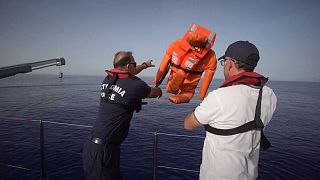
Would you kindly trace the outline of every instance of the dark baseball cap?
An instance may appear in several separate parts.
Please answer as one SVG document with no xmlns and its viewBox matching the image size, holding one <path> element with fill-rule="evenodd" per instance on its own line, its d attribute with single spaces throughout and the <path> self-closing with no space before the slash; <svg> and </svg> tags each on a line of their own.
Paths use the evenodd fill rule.
<svg viewBox="0 0 320 180">
<path fill-rule="evenodd" d="M 257 64 L 260 58 L 259 56 L 259 52 L 255 45 L 254 45 L 248 41 L 237 41 L 228 46 L 228 47 L 224 55 L 217 60 L 226 59 L 224 58 L 229 57 L 237 61 L 241 61 L 244 62 L 244 63 L 255 67 Z"/>
</svg>

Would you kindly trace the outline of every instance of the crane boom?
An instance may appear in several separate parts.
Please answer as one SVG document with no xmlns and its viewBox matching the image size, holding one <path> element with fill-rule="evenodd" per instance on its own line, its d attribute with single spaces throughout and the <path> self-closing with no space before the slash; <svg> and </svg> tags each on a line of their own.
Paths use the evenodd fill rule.
<svg viewBox="0 0 320 180">
<path fill-rule="evenodd" d="M 34 70 L 35 70 L 52 66 L 60 66 L 65 65 L 65 59 L 63 58 L 55 58 L 57 59 L 52 59 L 41 61 L 36 61 L 38 62 L 20 64 L 11 66 L 1 67 L 0 70 L 0 79 L 8 77 L 13 76 L 19 73 L 28 73 Z"/>
</svg>

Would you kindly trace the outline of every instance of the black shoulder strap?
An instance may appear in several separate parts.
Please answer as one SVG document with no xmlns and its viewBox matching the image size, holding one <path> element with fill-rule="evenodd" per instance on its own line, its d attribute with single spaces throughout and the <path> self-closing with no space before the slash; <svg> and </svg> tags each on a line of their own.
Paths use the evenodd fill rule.
<svg viewBox="0 0 320 180">
<path fill-rule="evenodd" d="M 173 63 L 170 64 L 170 65 L 178 69 L 182 69 L 184 72 L 194 74 L 201 74 L 204 72 L 202 71 L 195 71 L 187 69 L 181 68 L 181 66 L 179 65 L 177 65 Z"/>
<path fill-rule="evenodd" d="M 261 119 L 261 109 L 262 93 L 263 85 L 261 82 L 260 87 L 259 94 L 256 107 L 254 120 L 253 120 L 235 128 L 229 129 L 221 129 L 215 128 L 211 126 L 207 125 L 205 125 L 205 130 L 213 134 L 225 136 L 227 136 L 242 133 L 252 130 L 257 129 L 255 130 L 261 129 L 261 135 L 260 146 L 261 150 L 265 150 L 271 146 L 271 144 L 268 140 L 264 135 L 263 131 L 264 125 Z"/>
</svg>

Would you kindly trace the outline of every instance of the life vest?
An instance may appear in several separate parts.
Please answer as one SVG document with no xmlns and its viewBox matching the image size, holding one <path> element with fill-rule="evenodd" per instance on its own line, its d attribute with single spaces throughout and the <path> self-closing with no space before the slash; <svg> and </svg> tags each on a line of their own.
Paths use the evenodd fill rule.
<svg viewBox="0 0 320 180">
<path fill-rule="evenodd" d="M 172 43 L 168 48 L 157 73 L 154 79 L 154 83 L 158 86 L 161 84 L 169 70 L 171 70 L 166 89 L 167 93 L 178 94 L 169 98 L 170 101 L 177 104 L 189 102 L 193 95 L 203 72 L 206 71 L 198 98 L 203 99 L 211 82 L 216 69 L 217 62 L 215 52 L 211 48 L 213 45 L 216 37 L 216 33 L 213 33 L 209 30 L 197 24 L 192 24 L 191 28 L 185 34 L 182 39 L 179 39 Z"/>
<path fill-rule="evenodd" d="M 105 71 L 107 74 L 108 81 L 109 87 L 110 87 L 113 85 L 115 85 L 118 79 L 126 79 L 124 78 L 133 79 L 139 79 L 139 78 L 128 72 L 125 72 L 119 69 L 115 68 L 116 69 L 109 70 L 105 70 Z M 100 90 L 105 94 L 103 95 L 105 96 L 101 97 L 106 103 L 118 104 L 126 108 L 132 108 L 132 107 L 129 106 L 124 104 L 117 103 L 113 101 L 110 100 L 110 96 L 112 91 L 112 89 L 110 88 Z M 139 104 L 135 105 L 133 108 L 137 112 L 139 112 L 141 109 L 143 102 L 142 104 L 142 99 Z"/>
<path fill-rule="evenodd" d="M 241 84 L 259 86 L 260 88 L 256 106 L 254 120 L 248 122 L 240 126 L 234 128 L 228 129 L 221 129 L 215 128 L 209 125 L 208 124 L 204 126 L 206 131 L 207 131 L 213 134 L 218 135 L 226 136 L 233 135 L 250 131 L 251 130 L 261 130 L 260 149 L 263 150 L 267 150 L 271 145 L 270 141 L 266 138 L 263 132 L 264 125 L 261 119 L 261 106 L 263 87 L 268 80 L 268 78 L 264 77 L 261 75 L 257 73 L 253 72 L 244 72 L 230 78 L 223 83 L 220 87 L 220 88 L 234 85 Z"/>
</svg>

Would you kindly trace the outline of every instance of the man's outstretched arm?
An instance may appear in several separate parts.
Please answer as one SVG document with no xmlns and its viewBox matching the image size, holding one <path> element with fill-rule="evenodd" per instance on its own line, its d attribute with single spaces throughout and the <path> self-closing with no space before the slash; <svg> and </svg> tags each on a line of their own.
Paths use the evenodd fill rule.
<svg viewBox="0 0 320 180">
<path fill-rule="evenodd" d="M 134 70 L 133 74 L 136 75 L 138 74 L 143 70 L 150 67 L 154 67 L 156 66 L 152 64 L 152 60 L 150 59 L 148 60 L 147 61 L 142 63 L 141 65 L 137 65 Z"/>
</svg>

